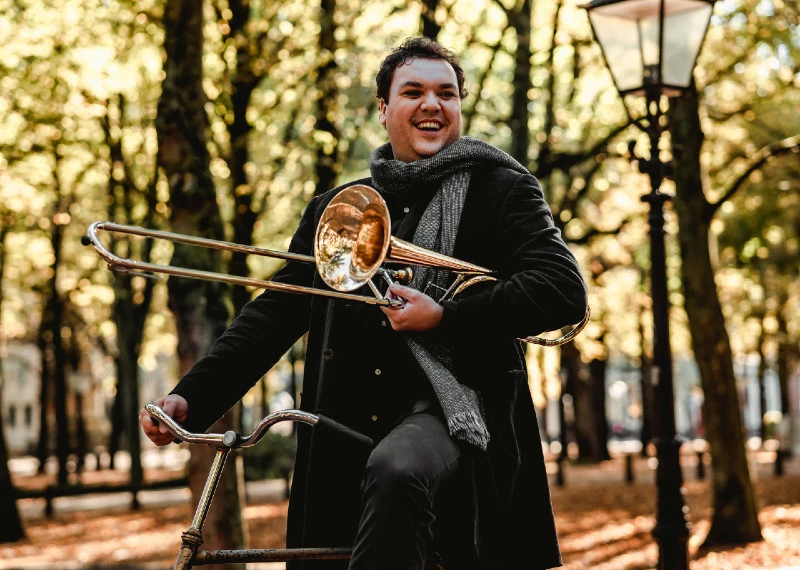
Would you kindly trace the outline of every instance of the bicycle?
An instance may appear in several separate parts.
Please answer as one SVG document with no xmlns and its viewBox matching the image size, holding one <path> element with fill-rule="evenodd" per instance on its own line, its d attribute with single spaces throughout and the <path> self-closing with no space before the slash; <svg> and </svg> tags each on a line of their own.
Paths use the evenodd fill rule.
<svg viewBox="0 0 800 570">
<path fill-rule="evenodd" d="M 217 450 L 190 526 L 181 536 L 181 547 L 173 570 L 189 570 L 194 566 L 213 564 L 302 561 L 311 560 L 333 560 L 350 559 L 352 548 L 328 547 L 222 550 L 199 550 L 203 541 L 202 528 L 228 455 L 231 450 L 255 446 L 272 426 L 283 421 L 293 421 L 307 424 L 319 429 L 326 429 L 351 438 L 363 445 L 373 448 L 373 439 L 324 416 L 293 409 L 283 410 L 271 413 L 262 419 L 250 435 L 244 436 L 230 430 L 222 434 L 190 433 L 178 424 L 159 407 L 152 402 L 145 405 L 145 409 L 159 422 L 164 424 L 168 431 L 179 440 L 187 443 L 209 445 Z"/>
</svg>

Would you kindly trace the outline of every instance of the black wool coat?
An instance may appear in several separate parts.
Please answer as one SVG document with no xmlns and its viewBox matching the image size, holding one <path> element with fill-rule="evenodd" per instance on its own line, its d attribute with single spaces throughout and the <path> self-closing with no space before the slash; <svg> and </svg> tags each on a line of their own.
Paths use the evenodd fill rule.
<svg viewBox="0 0 800 570">
<path fill-rule="evenodd" d="M 474 169 L 456 239 L 454 257 L 495 270 L 499 281 L 470 288 L 461 297 L 445 302 L 442 324 L 432 333 L 450 341 L 458 379 L 480 392 L 491 440 L 485 452 L 463 444 L 466 460 L 455 484 L 442 499 L 435 547 L 443 551 L 452 568 L 543 569 L 562 565 L 560 557 L 537 421 L 528 385 L 522 345 L 517 339 L 580 322 L 587 307 L 586 287 L 577 263 L 560 236 L 536 178 L 501 167 Z M 189 401 L 188 429 L 205 430 L 246 392 L 304 332 L 310 332 L 300 409 L 324 415 L 379 439 L 425 387 L 411 370 L 402 334 L 392 331 L 379 307 L 314 295 L 267 291 L 247 305 L 205 357 L 173 389 Z M 351 546 L 360 514 L 360 482 L 368 451 L 308 426 L 301 426 L 289 508 L 288 546 Z M 356 183 L 371 185 L 370 178 L 340 187 L 310 201 L 291 243 L 290 251 L 312 255 L 314 233 L 325 205 L 342 189 Z M 409 241 L 430 195 L 425 200 L 397 197 L 388 202 L 395 235 Z M 289 261 L 273 280 L 325 288 L 312 264 Z M 296 568 L 345 568 L 347 563 L 316 562 Z"/>
</svg>

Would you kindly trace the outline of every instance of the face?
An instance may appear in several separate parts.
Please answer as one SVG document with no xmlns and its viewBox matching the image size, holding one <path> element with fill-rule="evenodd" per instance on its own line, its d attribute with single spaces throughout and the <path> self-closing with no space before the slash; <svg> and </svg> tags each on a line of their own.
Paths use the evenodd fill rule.
<svg viewBox="0 0 800 570">
<path fill-rule="evenodd" d="M 461 137 L 461 102 L 456 74 L 450 64 L 443 60 L 433 59 L 415 59 L 396 68 L 390 87 L 388 100 L 380 99 L 380 122 L 386 128 L 395 159 L 405 162 L 411 162 L 433 155 Z"/>
</svg>

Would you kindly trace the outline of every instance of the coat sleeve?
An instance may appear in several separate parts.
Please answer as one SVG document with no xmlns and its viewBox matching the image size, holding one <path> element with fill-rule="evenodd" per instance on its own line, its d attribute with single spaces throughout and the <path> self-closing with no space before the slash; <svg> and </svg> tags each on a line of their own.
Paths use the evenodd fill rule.
<svg viewBox="0 0 800 570">
<path fill-rule="evenodd" d="M 559 229 L 555 226 L 551 212 L 537 179 L 528 174 L 517 177 L 503 200 L 498 221 L 491 238 L 497 281 L 467 289 L 453 300 L 444 302 L 444 312 L 440 330 L 443 334 L 457 338 L 464 336 L 488 338 L 499 340 L 535 335 L 581 321 L 587 309 L 587 289 L 576 259 L 563 240 Z"/>
<path fill-rule="evenodd" d="M 310 315 L 310 295 L 290 292 L 268 290 L 246 305 L 238 316 L 212 346 L 208 354 L 194 365 L 171 392 L 183 396 L 189 404 L 188 418 L 183 426 L 192 431 L 202 431 L 208 428 L 243 396 L 265 372 L 271 368 L 302 334 L 308 331 Z M 306 208 L 288 251 L 307 255 L 313 254 L 315 198 Z M 311 287 L 315 274 L 314 263 L 289 261 L 273 277 L 273 281 Z"/>
</svg>

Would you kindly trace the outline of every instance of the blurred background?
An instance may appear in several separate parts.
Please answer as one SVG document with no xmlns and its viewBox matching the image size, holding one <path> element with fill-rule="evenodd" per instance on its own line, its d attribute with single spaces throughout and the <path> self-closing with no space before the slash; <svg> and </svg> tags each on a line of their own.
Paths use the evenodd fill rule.
<svg viewBox="0 0 800 570">
<path fill-rule="evenodd" d="M 659 360 L 654 364 L 653 263 L 649 233 L 654 209 L 641 198 L 653 191 L 645 165 L 659 163 L 666 177 L 660 189 L 674 197 L 664 208 L 666 307 L 655 307 L 667 319 L 675 433 L 684 450 L 700 450 L 723 479 L 713 490 L 721 542 L 752 541 L 758 532 L 745 455 L 758 450 L 780 461 L 800 452 L 800 289 L 798 253 L 800 246 L 800 31 L 795 0 L 718 0 L 689 87 L 655 98 L 656 113 L 642 97 L 621 98 L 582 5 L 554 0 L 211 0 L 204 2 L 141 0 L 0 0 L 0 334 L 3 509 L 13 513 L 15 498 L 74 492 L 86 471 L 125 469 L 120 485 L 134 492 L 151 486 L 136 417 L 143 403 L 167 393 L 256 290 L 173 278 L 168 281 L 110 272 L 94 251 L 79 242 L 91 222 L 105 220 L 285 250 L 307 201 L 336 185 L 368 174 L 369 152 L 386 140 L 377 118 L 374 78 L 382 57 L 406 37 L 425 34 L 459 53 L 467 78 L 463 131 L 510 152 L 539 178 L 562 234 L 578 258 L 589 286 L 592 320 L 574 342 L 559 348 L 528 347 L 529 384 L 538 410 L 543 449 L 554 466 L 566 461 L 599 464 L 622 452 L 651 456 L 665 407 L 659 404 Z M 184 247 L 114 236 L 108 248 L 122 255 L 268 279 L 279 266 L 277 260 L 193 251 Z M 304 344 L 303 338 L 250 392 L 227 422 L 247 432 L 270 410 L 293 407 L 302 387 Z M 291 428 L 250 463 L 264 468 L 253 476 L 291 476 Z M 42 477 L 26 494 L 12 486 L 13 473 Z M 25 535 L 20 524 L 4 540 Z M 648 129 L 658 126 L 655 149 Z M 721 507 L 734 502 L 728 521 Z"/>
</svg>

